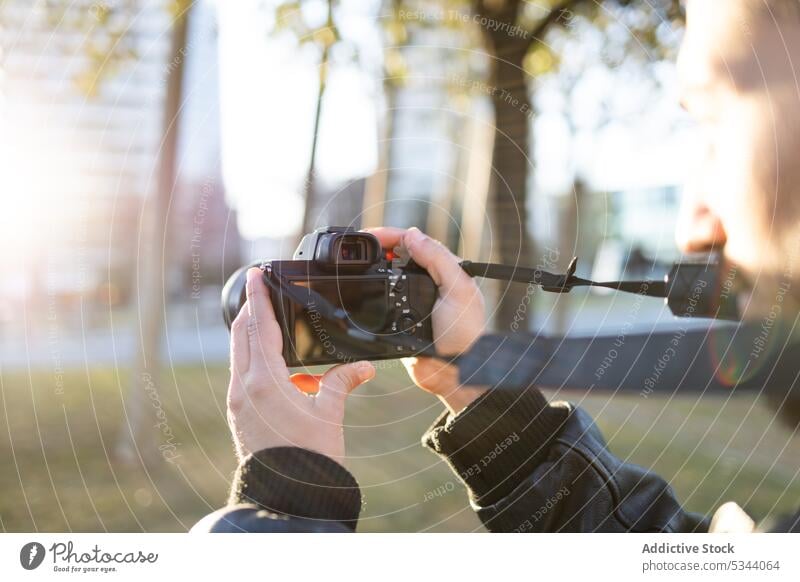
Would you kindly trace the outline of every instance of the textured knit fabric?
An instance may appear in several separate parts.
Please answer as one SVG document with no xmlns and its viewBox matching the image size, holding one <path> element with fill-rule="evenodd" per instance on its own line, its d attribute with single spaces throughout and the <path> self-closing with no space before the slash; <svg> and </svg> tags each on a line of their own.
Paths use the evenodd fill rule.
<svg viewBox="0 0 800 582">
<path fill-rule="evenodd" d="M 569 408 L 549 405 L 543 394 L 535 387 L 522 390 L 490 390 L 456 415 L 446 413 L 439 417 L 422 439 L 425 446 L 443 456 L 465 483 L 473 500 L 480 505 L 487 505 L 507 495 L 516 488 L 547 455 L 549 445 L 569 416 Z"/>
<path fill-rule="evenodd" d="M 308 450 L 294 447 L 276 447 L 259 451 L 246 457 L 237 470 L 233 483 L 229 504 L 252 503 L 272 513 L 292 517 L 339 522 L 351 531 L 355 530 L 361 506 L 361 496 L 359 486 L 354 477 L 339 464 L 328 457 Z"/>
</svg>

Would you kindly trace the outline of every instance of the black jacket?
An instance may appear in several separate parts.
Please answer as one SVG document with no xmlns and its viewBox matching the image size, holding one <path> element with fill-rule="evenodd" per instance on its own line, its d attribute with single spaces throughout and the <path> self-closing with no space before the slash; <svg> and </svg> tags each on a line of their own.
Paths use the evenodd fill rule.
<svg viewBox="0 0 800 582">
<path fill-rule="evenodd" d="M 521 390 L 491 390 L 456 416 L 443 414 L 423 437 L 423 444 L 443 457 L 466 484 L 473 507 L 489 532 L 708 532 L 709 518 L 685 511 L 664 479 L 636 465 L 623 462 L 610 453 L 601 434 L 587 413 L 566 403 L 549 404 L 537 388 Z M 266 449 L 247 458 L 236 473 L 229 506 L 200 521 L 193 531 L 354 531 L 362 502 L 357 482 L 347 470 L 323 455 L 299 448 Z M 783 532 L 797 528 L 797 519 L 787 521 Z"/>
</svg>

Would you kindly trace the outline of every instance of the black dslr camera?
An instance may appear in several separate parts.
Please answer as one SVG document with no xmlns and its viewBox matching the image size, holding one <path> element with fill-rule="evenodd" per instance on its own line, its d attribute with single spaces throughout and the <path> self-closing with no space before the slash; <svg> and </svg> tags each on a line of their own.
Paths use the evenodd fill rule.
<svg viewBox="0 0 800 582">
<path fill-rule="evenodd" d="M 377 360 L 411 356 L 432 349 L 433 339 L 431 315 L 437 295 L 436 286 L 426 271 L 411 261 L 404 263 L 383 249 L 375 236 L 346 227 L 323 227 L 304 237 L 294 254 L 293 260 L 261 262 L 243 267 L 231 276 L 222 291 L 223 316 L 229 328 L 245 301 L 246 271 L 255 265 L 262 269 L 277 319 L 283 333 L 283 357 L 289 367 L 341 363 L 362 359 Z"/>
</svg>

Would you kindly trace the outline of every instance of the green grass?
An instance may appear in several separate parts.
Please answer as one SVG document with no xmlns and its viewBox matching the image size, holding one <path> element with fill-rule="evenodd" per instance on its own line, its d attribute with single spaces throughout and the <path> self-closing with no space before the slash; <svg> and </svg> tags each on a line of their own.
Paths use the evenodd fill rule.
<svg viewBox="0 0 800 582">
<path fill-rule="evenodd" d="M 61 391 L 51 373 L 0 373 L 0 531 L 184 531 L 206 513 L 223 505 L 235 463 L 223 409 L 228 374 L 226 368 L 169 369 L 155 386 L 180 455 L 174 464 L 165 461 L 155 449 L 164 439 L 155 429 L 143 445 L 147 458 L 143 463 L 115 461 L 114 450 L 125 421 L 122 396 L 128 379 L 124 371 L 94 370 L 65 374 Z M 598 420 L 615 454 L 655 470 L 670 480 L 689 509 L 707 512 L 724 500 L 734 500 L 759 517 L 793 509 L 800 497 L 800 480 L 795 472 L 800 446 L 784 429 L 770 425 L 772 414 L 748 398 L 665 401 L 656 399 L 591 397 L 581 402 Z M 412 387 L 400 365 L 390 364 L 375 381 L 351 396 L 347 417 L 348 465 L 361 483 L 366 501 L 359 531 L 470 531 L 482 529 L 468 506 L 462 487 L 443 463 L 419 445 L 420 436 L 442 409 L 432 397 Z M 426 493 L 442 486 L 449 491 L 426 502 Z M 156 425 L 156 408 L 145 410 Z M 569 400 L 582 401 L 581 394 L 570 394 Z"/>
</svg>

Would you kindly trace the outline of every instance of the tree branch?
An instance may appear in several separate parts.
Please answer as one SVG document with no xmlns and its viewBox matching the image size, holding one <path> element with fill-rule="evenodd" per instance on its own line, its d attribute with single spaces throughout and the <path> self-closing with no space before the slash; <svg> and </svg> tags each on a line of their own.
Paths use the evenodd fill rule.
<svg viewBox="0 0 800 582">
<path fill-rule="evenodd" d="M 541 38 L 550 26 L 557 23 L 563 19 L 564 13 L 576 5 L 584 1 L 585 0 L 563 0 L 560 4 L 552 9 L 548 14 L 536 27 L 531 33 L 531 45 L 535 42 L 540 42 Z"/>
</svg>

